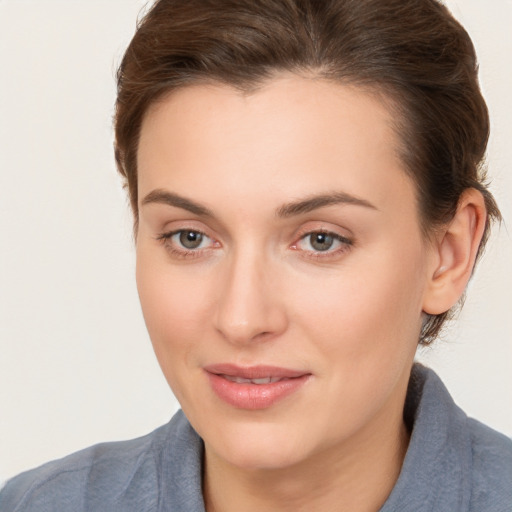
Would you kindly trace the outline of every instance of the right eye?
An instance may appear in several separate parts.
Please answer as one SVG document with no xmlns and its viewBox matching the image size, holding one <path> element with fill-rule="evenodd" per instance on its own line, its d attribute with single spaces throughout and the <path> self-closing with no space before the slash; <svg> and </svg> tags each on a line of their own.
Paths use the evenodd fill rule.
<svg viewBox="0 0 512 512">
<path fill-rule="evenodd" d="M 208 240 L 208 237 L 197 231 L 187 230 L 176 232 L 171 238 L 175 243 L 179 243 L 183 247 L 189 250 L 198 249 L 202 247 L 202 244 Z"/>
<path fill-rule="evenodd" d="M 209 237 L 205 234 L 197 230 L 189 229 L 181 229 L 162 234 L 157 237 L 158 240 L 162 241 L 165 247 L 169 250 L 171 254 L 178 256 L 189 257 L 198 255 L 202 250 L 214 247 L 216 243 Z"/>
</svg>

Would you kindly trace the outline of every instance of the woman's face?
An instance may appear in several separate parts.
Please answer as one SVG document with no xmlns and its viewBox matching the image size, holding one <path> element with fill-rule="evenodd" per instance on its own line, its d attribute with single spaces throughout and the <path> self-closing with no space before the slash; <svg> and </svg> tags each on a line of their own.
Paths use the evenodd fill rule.
<svg viewBox="0 0 512 512">
<path fill-rule="evenodd" d="M 434 258 L 420 231 L 414 187 L 397 155 L 397 138 L 391 126 L 392 116 L 380 100 L 355 88 L 317 80 L 282 75 L 248 96 L 226 86 L 191 86 L 174 93 L 151 107 L 143 123 L 138 154 L 140 219 L 137 243 L 137 282 L 144 316 L 161 368 L 189 420 L 205 441 L 207 453 L 242 468 L 281 468 L 303 461 L 329 450 L 342 450 L 369 437 L 385 436 L 386 426 L 400 417 L 408 378 L 421 325 L 422 307 Z"/>
</svg>

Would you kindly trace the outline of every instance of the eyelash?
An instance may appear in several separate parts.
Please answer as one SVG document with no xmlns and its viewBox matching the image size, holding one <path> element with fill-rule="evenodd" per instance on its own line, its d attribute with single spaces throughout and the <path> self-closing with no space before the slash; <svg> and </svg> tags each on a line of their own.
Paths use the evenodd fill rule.
<svg viewBox="0 0 512 512">
<path fill-rule="evenodd" d="M 188 229 L 180 229 L 169 232 L 162 233 L 155 238 L 161 242 L 169 253 L 174 257 L 180 259 L 192 259 L 197 258 L 203 255 L 205 251 L 208 251 L 212 247 L 197 249 L 187 249 L 183 247 L 179 249 L 173 246 L 171 241 L 173 236 L 186 232 L 198 234 L 211 240 L 211 238 L 203 232 L 197 229 Z"/>
<path fill-rule="evenodd" d="M 304 258 L 321 259 L 334 258 L 348 251 L 353 245 L 353 241 L 343 236 L 331 231 L 319 229 L 306 232 L 300 235 L 298 241 L 291 245 L 291 249 L 301 251 Z M 188 232 L 198 234 L 211 240 L 211 238 L 203 232 L 197 229 L 180 229 L 162 233 L 155 238 L 161 242 L 169 253 L 174 257 L 181 259 L 192 259 L 200 257 L 207 251 L 211 250 L 212 247 L 193 249 L 187 249 L 183 247 L 178 249 L 171 244 L 171 240 L 175 235 Z M 336 241 L 340 242 L 341 246 L 334 250 L 328 249 L 324 251 L 302 250 L 298 249 L 299 243 L 314 235 L 321 235 L 319 234 L 331 237 Z M 216 244 L 219 242 L 212 241 Z"/>
<path fill-rule="evenodd" d="M 323 229 L 318 229 L 316 230 L 311 230 L 301 234 L 297 242 L 292 245 L 292 249 L 300 251 L 298 248 L 299 243 L 314 235 L 325 235 L 331 237 L 336 241 L 340 243 L 340 247 L 333 250 L 328 249 L 324 251 L 304 250 L 300 252 L 307 253 L 302 256 L 306 258 L 311 258 L 316 260 L 323 259 L 335 258 L 347 252 L 353 245 L 353 241 L 335 232 Z"/>
</svg>

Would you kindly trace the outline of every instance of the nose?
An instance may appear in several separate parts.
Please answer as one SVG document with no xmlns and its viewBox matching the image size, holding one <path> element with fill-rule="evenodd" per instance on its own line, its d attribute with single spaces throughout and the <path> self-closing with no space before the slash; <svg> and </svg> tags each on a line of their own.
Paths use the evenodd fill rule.
<svg viewBox="0 0 512 512">
<path fill-rule="evenodd" d="M 270 340 L 283 333 L 287 327 L 287 317 L 284 305 L 280 296 L 277 275 L 278 269 L 273 269 L 270 264 L 253 252 L 248 251 L 244 254 L 234 255 L 219 276 L 221 282 L 219 288 L 219 298 L 216 309 L 215 320 L 215 327 L 228 342 L 239 345 L 259 341 Z"/>
</svg>

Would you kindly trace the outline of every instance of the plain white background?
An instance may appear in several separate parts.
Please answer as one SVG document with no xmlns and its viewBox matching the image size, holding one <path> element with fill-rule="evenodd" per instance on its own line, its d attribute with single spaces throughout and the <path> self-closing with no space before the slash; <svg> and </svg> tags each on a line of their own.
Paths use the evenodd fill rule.
<svg viewBox="0 0 512 512">
<path fill-rule="evenodd" d="M 113 163 L 111 120 L 115 95 L 114 72 L 135 27 L 136 16 L 145 2 L 137 0 L 0 0 L 0 469 L 0 481 L 20 471 L 97 442 L 139 436 L 166 422 L 178 407 L 155 361 L 139 307 L 134 278 L 134 255 L 129 208 Z M 512 436 L 512 241 L 505 224 L 495 236 L 472 282 L 463 314 L 439 343 L 418 355 L 440 373 L 458 403 L 471 415 Z M 472 35 L 480 58 L 482 87 L 489 104 L 493 124 L 488 160 L 493 182 L 492 188 L 508 224 L 512 223 L 512 71 L 511 0 L 453 0 L 447 3 Z"/>
</svg>

